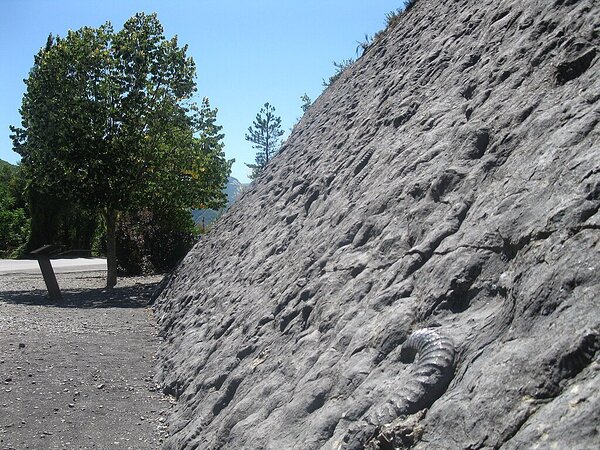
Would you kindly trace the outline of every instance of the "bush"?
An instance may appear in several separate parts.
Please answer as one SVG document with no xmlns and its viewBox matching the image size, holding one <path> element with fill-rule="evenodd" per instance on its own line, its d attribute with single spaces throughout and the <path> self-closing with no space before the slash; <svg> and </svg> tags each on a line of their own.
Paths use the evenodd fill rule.
<svg viewBox="0 0 600 450">
<path fill-rule="evenodd" d="M 122 275 L 136 275 L 167 272 L 173 269 L 179 260 L 186 254 L 197 240 L 190 212 L 186 210 L 163 210 L 156 208 L 154 209 L 144 209 L 134 213 L 122 214 L 117 229 L 117 259 L 119 271 Z"/>
</svg>

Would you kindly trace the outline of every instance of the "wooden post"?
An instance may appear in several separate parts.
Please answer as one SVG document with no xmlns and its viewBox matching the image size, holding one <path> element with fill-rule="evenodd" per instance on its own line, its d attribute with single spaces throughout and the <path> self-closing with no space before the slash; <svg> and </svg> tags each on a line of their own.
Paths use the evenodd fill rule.
<svg viewBox="0 0 600 450">
<path fill-rule="evenodd" d="M 49 256 L 49 253 L 53 246 L 47 245 L 30 252 L 36 257 L 46 285 L 50 299 L 55 300 L 61 300 L 62 298 L 61 292 L 57 282 L 56 277 L 51 264 Z"/>
</svg>

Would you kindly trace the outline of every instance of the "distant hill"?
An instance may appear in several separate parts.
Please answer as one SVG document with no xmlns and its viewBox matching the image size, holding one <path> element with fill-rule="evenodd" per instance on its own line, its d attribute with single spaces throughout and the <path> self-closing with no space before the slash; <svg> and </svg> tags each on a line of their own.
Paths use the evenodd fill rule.
<svg viewBox="0 0 600 450">
<path fill-rule="evenodd" d="M 5 167 L 10 169 L 12 170 L 16 169 L 16 166 L 8 162 L 1 159 L 0 160 L 0 169 Z"/>
<path fill-rule="evenodd" d="M 8 183 L 8 180 L 12 178 L 18 167 L 6 161 L 0 159 L 0 180 L 3 184 Z"/>
<path fill-rule="evenodd" d="M 204 225 L 208 225 L 214 221 L 218 217 L 220 213 L 227 209 L 227 207 L 233 203 L 242 192 L 246 185 L 241 183 L 240 181 L 233 177 L 229 177 L 224 191 L 227 196 L 228 202 L 226 207 L 220 210 L 206 209 L 197 209 L 192 211 L 193 220 L 197 225 L 202 223 L 204 221 Z"/>
</svg>

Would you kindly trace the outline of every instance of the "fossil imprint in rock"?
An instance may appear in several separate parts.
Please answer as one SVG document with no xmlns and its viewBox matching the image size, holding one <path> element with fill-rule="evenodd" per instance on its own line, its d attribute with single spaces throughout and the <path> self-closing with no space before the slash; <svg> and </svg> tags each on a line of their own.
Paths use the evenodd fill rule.
<svg viewBox="0 0 600 450">
<path fill-rule="evenodd" d="M 366 442 L 377 434 L 382 426 L 392 422 L 400 416 L 412 414 L 431 405 L 446 389 L 452 378 L 454 372 L 455 346 L 450 338 L 430 328 L 425 328 L 413 332 L 403 344 L 400 357 L 402 361 L 408 363 L 413 362 L 409 381 L 396 393 L 387 400 L 384 405 L 369 413 L 366 417 L 351 428 L 344 438 L 344 443 L 341 448 L 351 450 L 363 448 Z"/>
</svg>

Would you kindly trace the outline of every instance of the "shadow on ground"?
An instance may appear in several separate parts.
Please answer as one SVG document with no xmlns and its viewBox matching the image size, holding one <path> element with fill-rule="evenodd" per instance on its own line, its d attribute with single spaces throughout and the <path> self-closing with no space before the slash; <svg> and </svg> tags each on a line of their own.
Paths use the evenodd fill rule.
<svg viewBox="0 0 600 450">
<path fill-rule="evenodd" d="M 48 296 L 47 291 L 38 289 L 26 291 L 8 291 L 0 292 L 0 299 L 6 303 L 26 305 L 39 305 L 66 308 L 106 308 L 110 307 L 135 308 L 142 308 L 147 307 L 154 291 L 159 284 L 159 282 L 144 284 L 138 284 L 131 286 L 118 287 L 111 289 L 102 288 L 88 289 L 71 289 L 62 291 L 62 300 L 58 301 L 51 300 Z"/>
</svg>

